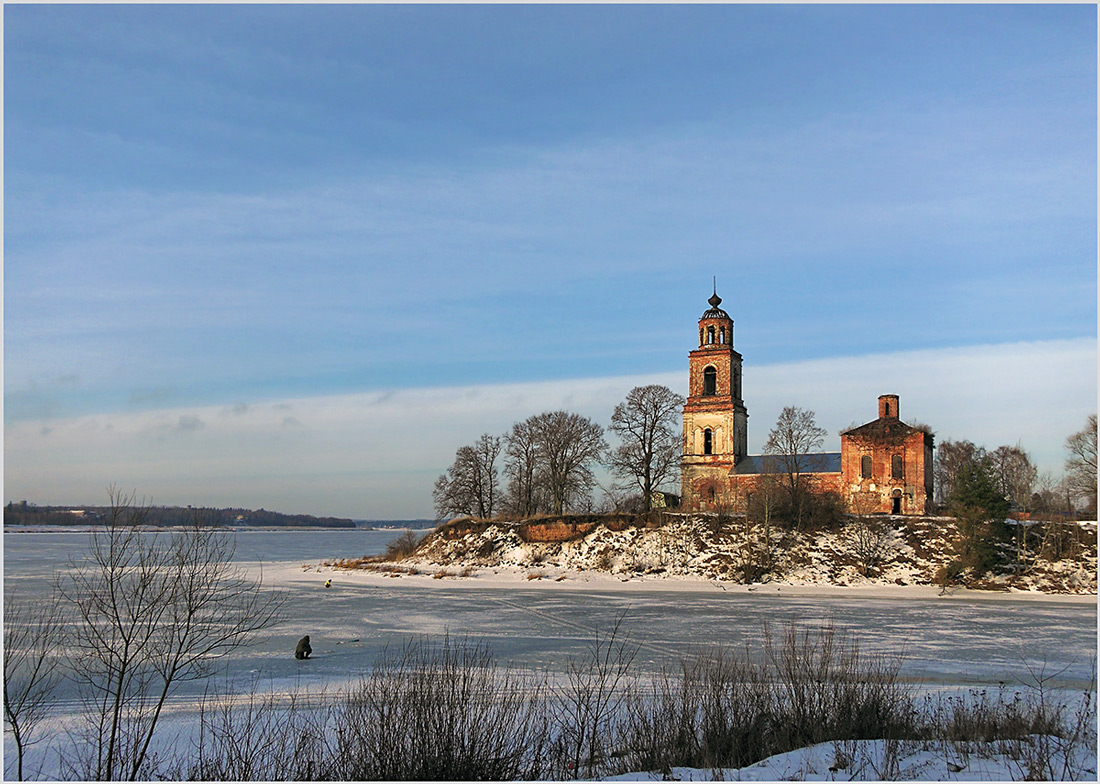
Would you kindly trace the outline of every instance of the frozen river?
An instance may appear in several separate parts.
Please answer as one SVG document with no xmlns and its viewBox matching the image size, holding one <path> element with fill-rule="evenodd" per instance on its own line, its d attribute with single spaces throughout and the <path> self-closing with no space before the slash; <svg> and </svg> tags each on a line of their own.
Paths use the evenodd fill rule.
<svg viewBox="0 0 1100 784">
<path fill-rule="evenodd" d="M 1059 686 L 1084 686 L 1093 671 L 1097 640 L 1096 601 L 1037 601 L 1000 594 L 906 598 L 808 594 L 767 585 L 752 594 L 709 586 L 689 591 L 650 585 L 643 591 L 577 588 L 566 591 L 520 580 L 505 587 L 479 587 L 475 581 L 362 580 L 318 568 L 322 560 L 380 553 L 400 531 L 354 530 L 322 531 L 242 531 L 237 533 L 237 560 L 252 569 L 261 566 L 287 594 L 286 618 L 256 645 L 234 655 L 228 674 L 240 686 L 254 679 L 260 686 L 282 688 L 346 682 L 367 669 L 383 648 L 397 646 L 416 636 L 449 634 L 486 642 L 501 662 L 560 672 L 570 657 L 581 655 L 597 630 L 608 631 L 622 615 L 624 630 L 640 648 L 636 664 L 647 669 L 696 648 L 716 643 L 759 649 L 766 624 L 776 631 L 793 619 L 811 628 L 827 621 L 857 637 L 863 650 L 904 655 L 903 675 L 928 686 L 1011 684 L 1026 676 L 1028 666 L 1056 675 Z M 32 594 L 48 586 L 52 575 L 86 547 L 89 534 L 70 532 L 4 533 L 4 588 Z M 296 639 L 309 633 L 315 658 L 301 663 L 291 656 Z M 326 577 L 334 577 L 331 589 L 321 586 Z M 203 683 L 186 685 L 197 694 Z"/>
</svg>

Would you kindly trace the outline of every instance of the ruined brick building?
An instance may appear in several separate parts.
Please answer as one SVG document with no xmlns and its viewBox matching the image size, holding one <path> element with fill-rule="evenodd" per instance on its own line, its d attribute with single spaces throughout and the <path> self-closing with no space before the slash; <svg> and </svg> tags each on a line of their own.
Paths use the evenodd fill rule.
<svg viewBox="0 0 1100 784">
<path fill-rule="evenodd" d="M 699 322 L 699 345 L 689 353 L 689 393 L 683 413 L 682 498 L 685 509 L 706 509 L 722 505 L 735 510 L 743 510 L 763 479 L 784 471 L 774 456 L 747 454 L 747 410 L 742 397 L 742 356 L 733 347 L 733 319 L 719 307 L 722 300 L 715 292 Z M 901 422 L 897 395 L 882 395 L 878 401 L 878 419 L 841 433 L 841 451 L 806 456 L 802 472 L 818 489 L 838 492 L 856 513 L 925 514 L 932 495 L 932 434 Z"/>
</svg>

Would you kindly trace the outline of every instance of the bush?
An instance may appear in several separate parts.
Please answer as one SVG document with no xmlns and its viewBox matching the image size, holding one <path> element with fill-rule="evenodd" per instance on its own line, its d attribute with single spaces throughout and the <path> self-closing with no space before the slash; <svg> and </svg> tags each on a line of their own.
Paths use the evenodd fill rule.
<svg viewBox="0 0 1100 784">
<path fill-rule="evenodd" d="M 542 681 L 516 671 L 498 669 L 486 646 L 445 638 L 437 646 L 424 641 L 410 643 L 394 655 L 385 654 L 359 686 L 350 693 L 336 718 L 333 776 L 340 780 L 532 780 L 543 774 L 543 759 L 548 729 L 542 696 Z"/>
<path fill-rule="evenodd" d="M 383 558 L 387 561 L 398 561 L 415 554 L 423 538 L 416 535 L 412 530 L 408 530 L 389 543 L 386 547 Z"/>
<path fill-rule="evenodd" d="M 910 728 L 913 711 L 911 692 L 899 681 L 900 660 L 863 655 L 853 641 L 838 636 L 830 626 L 813 632 L 800 630 L 792 623 L 779 641 L 766 634 L 765 657 L 761 663 L 721 647 L 681 659 L 679 677 L 665 670 L 651 682 L 650 697 L 638 697 L 631 706 L 628 736 L 632 770 L 665 770 L 677 766 L 713 769 L 745 766 L 772 755 L 827 741 L 898 736 Z"/>
<path fill-rule="evenodd" d="M 608 635 L 596 635 L 585 656 L 571 662 L 555 686 L 526 672 L 498 668 L 487 647 L 445 637 L 439 645 L 420 640 L 382 657 L 362 682 L 333 701 L 317 695 L 208 701 L 195 751 L 186 762 L 166 764 L 155 771 L 160 777 L 232 780 L 513 780 L 599 778 L 635 771 L 670 772 L 680 766 L 715 771 L 744 767 L 776 754 L 833 741 L 838 760 L 853 764 L 859 740 L 885 739 L 883 759 L 865 761 L 882 774 L 898 776 L 898 754 L 911 742 L 962 759 L 977 752 L 974 743 L 986 743 L 988 752 L 1003 754 L 1020 778 L 1075 779 L 1095 774 L 1096 724 L 1095 679 L 1078 698 L 1052 687 L 1054 676 L 1024 664 L 1031 677 L 1017 689 L 931 697 L 919 702 L 899 677 L 900 658 L 862 653 L 855 641 L 827 627 L 806 630 L 792 624 L 775 636 L 766 629 L 763 656 L 717 647 L 685 656 L 650 676 L 638 677 L 633 665 L 637 650 L 615 626 Z"/>
</svg>

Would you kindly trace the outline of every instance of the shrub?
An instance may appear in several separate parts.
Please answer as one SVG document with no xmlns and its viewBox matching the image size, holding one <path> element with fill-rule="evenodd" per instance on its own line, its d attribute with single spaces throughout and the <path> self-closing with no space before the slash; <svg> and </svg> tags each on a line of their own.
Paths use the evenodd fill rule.
<svg viewBox="0 0 1100 784">
<path fill-rule="evenodd" d="M 332 774 L 339 780 L 531 780 L 541 777 L 548 727 L 541 680 L 515 670 L 499 670 L 486 646 L 447 638 L 435 645 L 422 641 L 411 643 L 395 654 L 385 654 L 359 686 L 351 692 L 337 714 Z"/>
<path fill-rule="evenodd" d="M 423 538 L 417 536 L 412 530 L 408 530 L 387 544 L 384 555 L 386 561 L 398 561 L 408 557 L 414 554 L 423 540 Z"/>
<path fill-rule="evenodd" d="M 790 625 L 779 641 L 767 634 L 763 663 L 721 647 L 681 659 L 678 677 L 665 668 L 632 703 L 627 734 L 631 769 L 664 770 L 677 766 L 715 769 L 741 767 L 773 755 L 825 741 L 900 736 L 912 727 L 912 697 L 898 677 L 900 660 L 861 654 L 854 641 L 838 636 L 830 626 L 812 632 Z"/>
<path fill-rule="evenodd" d="M 486 646 L 444 637 L 441 643 L 411 642 L 397 652 L 385 651 L 366 679 L 333 701 L 314 695 L 205 701 L 198 743 L 187 762 L 167 764 L 157 772 L 171 779 L 502 780 L 597 778 L 638 770 L 669 773 L 678 765 L 715 771 L 744 767 L 771 756 L 815 744 L 833 742 L 838 766 L 850 771 L 870 765 L 882 779 L 899 776 L 899 752 L 911 741 L 964 760 L 979 742 L 1005 757 L 1022 778 L 1075 779 L 1095 776 L 1096 722 L 1095 678 L 1077 699 L 1052 686 L 1054 676 L 1025 664 L 1032 679 L 1015 690 L 976 690 L 964 695 L 936 695 L 919 702 L 899 679 L 900 658 L 863 654 L 854 640 L 828 626 L 806 630 L 792 624 L 775 636 L 766 629 L 762 657 L 720 646 L 684 656 L 641 679 L 632 667 L 638 648 L 627 640 L 617 625 L 607 634 L 597 633 L 585 656 L 572 660 L 555 687 L 528 673 L 498 667 Z M 858 750 L 856 740 L 884 739 L 880 757 Z"/>
</svg>

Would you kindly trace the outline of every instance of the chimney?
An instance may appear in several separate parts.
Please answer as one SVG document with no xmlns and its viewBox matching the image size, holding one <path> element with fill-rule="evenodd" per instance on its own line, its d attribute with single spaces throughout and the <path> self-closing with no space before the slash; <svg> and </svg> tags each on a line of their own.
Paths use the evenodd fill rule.
<svg viewBox="0 0 1100 784">
<path fill-rule="evenodd" d="M 896 395 L 883 395 L 878 398 L 879 408 L 879 418 L 899 418 L 899 397 Z"/>
</svg>

